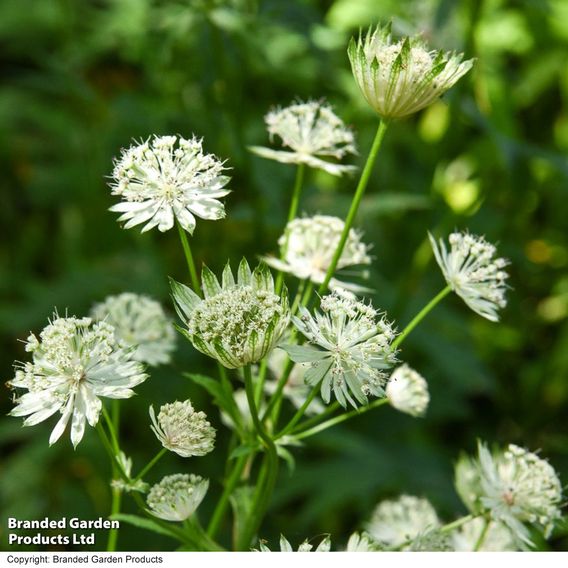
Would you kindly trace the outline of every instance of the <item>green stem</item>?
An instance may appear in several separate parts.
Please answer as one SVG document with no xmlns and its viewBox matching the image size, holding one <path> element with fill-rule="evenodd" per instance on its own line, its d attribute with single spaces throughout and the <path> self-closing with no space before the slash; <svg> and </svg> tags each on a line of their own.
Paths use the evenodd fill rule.
<svg viewBox="0 0 568 568">
<path fill-rule="evenodd" d="M 345 222 L 344 228 L 330 265 L 328 268 L 325 278 L 318 291 L 320 295 L 325 292 L 334 274 L 348 237 L 360 204 L 365 192 L 370 177 L 387 128 L 387 121 L 381 120 L 378 126 L 376 134 L 369 154 L 360 178 Z"/>
<path fill-rule="evenodd" d="M 190 275 L 193 289 L 199 296 L 201 293 L 200 286 L 194 261 L 190 246 L 186 235 L 185 231 L 179 222 L 176 221 L 176 223 L 184 252 Z"/>
<path fill-rule="evenodd" d="M 394 341 L 392 345 L 393 349 L 397 349 L 400 345 L 411 332 L 433 308 L 452 291 L 451 287 L 448 285 L 429 302 L 412 320 L 405 328 L 402 332 Z"/>
<path fill-rule="evenodd" d="M 480 551 L 481 548 L 484 542 L 488 532 L 491 522 L 488 518 L 484 518 L 484 525 L 482 530 L 477 540 L 474 548 L 473 551 L 476 552 Z"/>
<path fill-rule="evenodd" d="M 353 417 L 361 415 L 373 409 L 388 403 L 388 398 L 382 398 L 362 407 L 338 416 L 324 422 L 314 427 L 294 435 L 294 439 L 301 439 L 312 436 L 320 432 L 345 421 Z"/>
<path fill-rule="evenodd" d="M 162 448 L 152 459 L 140 472 L 132 481 L 135 482 L 143 478 L 154 466 L 165 454 L 168 450 L 166 448 Z"/>
<path fill-rule="evenodd" d="M 245 526 L 240 543 L 240 548 L 248 548 L 259 527 L 267 508 L 276 481 L 278 470 L 278 458 L 275 445 L 273 441 L 263 428 L 258 412 L 255 401 L 255 396 L 251 370 L 250 365 L 244 367 L 245 388 L 248 402 L 255 430 L 265 446 L 267 454 L 266 459 L 267 472 L 266 479 L 261 490 L 257 492 L 253 504 L 250 516 Z"/>
<path fill-rule="evenodd" d="M 291 307 L 290 312 L 293 314 L 295 314 L 300 304 L 300 302 L 303 296 L 303 292 L 306 284 L 306 280 L 301 280 L 298 286 L 298 289 Z"/>
<path fill-rule="evenodd" d="M 218 531 L 222 520 L 228 506 L 230 497 L 239 481 L 247 461 L 247 456 L 240 456 L 235 462 L 232 470 L 225 484 L 223 493 L 217 504 L 207 529 L 207 533 L 209 537 L 214 538 Z"/>
<path fill-rule="evenodd" d="M 117 488 L 112 488 L 111 516 L 120 513 L 121 501 L 122 496 L 121 494 L 121 490 Z M 118 536 L 118 529 L 112 528 L 109 532 L 106 552 L 114 552 L 116 551 Z"/>
<path fill-rule="evenodd" d="M 292 431 L 294 427 L 302 417 L 311 403 L 317 395 L 320 389 L 320 382 L 317 385 L 313 387 L 308 396 L 302 405 L 297 411 L 288 424 L 276 435 L 276 439 L 280 438 Z"/>
<path fill-rule="evenodd" d="M 340 404 L 336 401 L 329 406 L 325 411 L 320 414 L 309 419 L 302 423 L 292 430 L 292 433 L 303 431 L 325 421 L 326 418 L 331 415 L 336 411 L 341 408 Z"/>
<path fill-rule="evenodd" d="M 270 415 L 277 402 L 280 398 L 289 378 L 294 366 L 294 362 L 289 359 L 283 371 L 278 383 L 275 391 L 270 399 L 266 409 L 262 417 L 262 422 L 266 421 Z"/>
</svg>

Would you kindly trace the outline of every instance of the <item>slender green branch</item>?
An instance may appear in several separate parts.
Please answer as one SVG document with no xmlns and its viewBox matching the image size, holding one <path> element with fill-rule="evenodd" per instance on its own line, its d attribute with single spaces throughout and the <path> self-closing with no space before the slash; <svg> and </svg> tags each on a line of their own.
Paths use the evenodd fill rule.
<svg viewBox="0 0 568 568">
<path fill-rule="evenodd" d="M 189 271 L 193 289 L 196 293 L 200 295 L 201 291 L 199 281 L 193 257 L 189 243 L 185 231 L 179 222 L 176 221 L 176 223 L 184 252 Z"/>
<path fill-rule="evenodd" d="M 318 291 L 322 295 L 328 287 L 329 283 L 335 272 L 349 234 L 351 228 L 368 184 L 373 168 L 387 128 L 387 122 L 381 120 L 378 127 L 372 146 L 363 170 L 352 201 L 339 242 L 327 271 L 325 278 Z"/>
<path fill-rule="evenodd" d="M 298 422 L 303 416 L 311 403 L 320 391 L 320 383 L 312 388 L 309 394 L 304 402 L 294 415 L 288 424 L 276 435 L 276 439 L 280 438 L 291 432 Z"/>
<path fill-rule="evenodd" d="M 166 454 L 167 450 L 166 448 L 162 448 L 152 459 L 140 472 L 132 481 L 135 482 L 143 478 L 154 466 L 162 457 Z"/>
<path fill-rule="evenodd" d="M 292 430 L 292 433 L 300 432 L 312 427 L 324 421 L 331 415 L 341 408 L 341 405 L 336 401 L 328 406 L 322 413 L 312 417 L 313 418 L 308 419 L 297 426 Z"/>
<path fill-rule="evenodd" d="M 393 349 L 397 349 L 411 332 L 433 308 L 452 291 L 451 287 L 448 285 L 429 302 L 412 320 L 405 328 L 402 332 L 394 341 L 392 345 Z"/>
<path fill-rule="evenodd" d="M 484 519 L 484 525 L 482 530 L 478 538 L 474 547 L 473 551 L 476 552 L 480 551 L 483 544 L 488 533 L 488 532 L 491 522 L 486 516 Z"/>
<path fill-rule="evenodd" d="M 388 398 L 382 398 L 376 400 L 369 404 L 360 408 L 335 417 L 307 430 L 304 430 L 293 436 L 297 439 L 303 439 L 314 435 L 320 432 L 345 421 L 353 417 L 361 415 L 373 409 L 388 403 Z M 280 437 L 280 433 L 276 438 Z"/>
<path fill-rule="evenodd" d="M 121 490 L 117 488 L 113 487 L 112 489 L 111 516 L 120 513 L 121 501 L 122 497 Z M 111 528 L 109 532 L 108 537 L 107 547 L 106 552 L 112 552 L 116 551 L 119 530 L 115 528 Z"/>
<path fill-rule="evenodd" d="M 275 406 L 277 402 L 280 398 L 289 378 L 294 366 L 294 362 L 289 359 L 285 367 L 279 380 L 275 391 L 270 399 L 266 409 L 262 417 L 262 422 L 265 422 L 270 415 Z"/>
<path fill-rule="evenodd" d="M 117 438 L 114 425 L 104 405 L 103 404 L 102 409 L 103 416 L 108 427 L 110 436 L 111 446 L 116 455 L 118 456 L 120 449 Z"/>
</svg>

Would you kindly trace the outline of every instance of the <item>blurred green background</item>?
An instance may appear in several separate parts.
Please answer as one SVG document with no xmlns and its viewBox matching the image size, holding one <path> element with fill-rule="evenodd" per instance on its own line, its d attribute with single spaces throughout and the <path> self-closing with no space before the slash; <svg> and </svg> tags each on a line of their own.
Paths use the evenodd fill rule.
<svg viewBox="0 0 568 568">
<path fill-rule="evenodd" d="M 566 482 L 568 475 L 568 159 L 568 3 L 561 0 L 420 0 L 175 1 L 171 0 L 6 0 L 0 4 L 3 75 L 0 102 L 2 190 L 0 260 L 0 329 L 2 377 L 11 379 L 13 361 L 27 358 L 19 339 L 41 330 L 54 308 L 81 316 L 107 295 L 129 290 L 154 295 L 170 309 L 166 275 L 186 280 L 184 259 L 176 233 L 123 231 L 107 208 L 113 203 L 106 179 L 120 148 L 154 133 L 204 136 L 205 149 L 229 160 L 232 180 L 225 221 L 199 222 L 192 243 L 196 257 L 217 270 L 227 261 L 274 251 L 286 214 L 295 168 L 252 156 L 245 146 L 268 142 L 262 117 L 274 105 L 286 105 L 296 98 L 327 98 L 340 116 L 356 130 L 362 164 L 378 121 L 360 95 L 350 73 L 345 45 L 359 27 L 392 19 L 396 33 L 422 32 L 432 47 L 458 50 L 478 59 L 474 69 L 438 104 L 390 128 L 357 223 L 376 255 L 370 282 L 376 292 L 373 301 L 402 326 L 444 283 L 425 240 L 427 229 L 443 236 L 456 227 L 487 236 L 511 262 L 509 304 L 498 325 L 474 315 L 455 295 L 448 298 L 405 343 L 402 358 L 428 378 L 432 399 L 427 418 L 419 420 L 382 408 L 318 436 L 297 452 L 297 468 L 292 477 L 282 468 L 277 493 L 261 534 L 273 544 L 281 531 L 295 544 L 321 533 L 331 532 L 335 548 L 343 545 L 351 531 L 362 526 L 377 501 L 404 492 L 428 497 L 447 521 L 464 512 L 452 485 L 453 464 L 462 450 L 474 452 L 477 437 L 499 444 L 511 442 L 543 451 Z M 47 442 L 52 421 L 24 430 L 19 418 L 0 419 L 0 547 L 7 548 L 5 517 L 33 518 L 71 516 L 89 518 L 109 514 L 109 470 L 95 432 L 91 428 L 75 452 L 66 437 L 50 449 Z M 123 446 L 139 469 L 159 448 L 149 429 L 147 407 L 190 396 L 219 429 L 217 452 L 187 461 L 170 454 L 152 472 L 149 482 L 179 470 L 211 477 L 210 493 L 199 513 L 206 518 L 218 493 L 228 435 L 205 394 L 180 376 L 182 370 L 213 372 L 212 364 L 180 339 L 174 365 L 158 369 L 137 391 L 139 396 L 123 403 Z M 310 171 L 300 210 L 345 216 L 356 181 Z M 118 547 L 133 550 L 171 549 L 174 542 L 124 525 Z M 568 550 L 568 531 L 560 526 L 547 547 Z M 0 403 L 2 415 L 11 409 L 11 393 L 6 389 Z M 104 549 L 107 537 L 101 534 L 96 548 Z"/>
</svg>

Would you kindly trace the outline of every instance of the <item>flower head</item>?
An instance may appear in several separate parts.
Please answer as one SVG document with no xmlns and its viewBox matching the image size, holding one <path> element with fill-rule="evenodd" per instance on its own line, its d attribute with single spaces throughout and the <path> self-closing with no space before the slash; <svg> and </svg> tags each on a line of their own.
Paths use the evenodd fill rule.
<svg viewBox="0 0 568 568">
<path fill-rule="evenodd" d="M 157 419 L 153 407 L 149 410 L 152 423 L 151 429 L 165 448 L 183 457 L 202 456 L 212 451 L 214 446 L 216 431 L 207 420 L 205 413 L 195 411 L 190 400 L 181 402 L 177 401 L 161 406 Z"/>
<path fill-rule="evenodd" d="M 487 552 L 514 551 L 518 550 L 511 532 L 504 524 L 494 521 L 489 521 L 489 527 L 485 527 L 485 518 L 477 517 L 463 525 L 451 534 L 453 548 L 455 551 L 470 552 L 477 550 Z M 480 547 L 476 548 L 480 538 L 485 531 Z"/>
<path fill-rule="evenodd" d="M 404 363 L 396 369 L 392 374 L 386 387 L 386 395 L 391 405 L 398 410 L 416 417 L 424 415 L 430 400 L 427 383 L 425 379 L 417 372 Z"/>
<path fill-rule="evenodd" d="M 151 139 L 122 151 L 120 158 L 116 161 L 113 173 L 112 194 L 120 197 L 123 201 L 111 207 L 111 211 L 122 213 L 118 220 L 126 222 L 126 229 L 145 223 L 142 233 L 156 227 L 163 232 L 172 228 L 176 219 L 188 233 L 193 233 L 196 225 L 195 216 L 213 221 L 225 217 L 224 206 L 218 199 L 230 193 L 225 187 L 229 180 L 223 173 L 224 165 L 216 156 L 203 153 L 202 141 L 196 138 L 188 139 L 175 136 L 154 136 Z"/>
<path fill-rule="evenodd" d="M 203 300 L 187 287 L 172 280 L 173 299 L 180 317 L 188 327 L 182 331 L 196 349 L 207 355 L 216 359 L 228 368 L 237 368 L 259 361 L 273 349 L 288 326 L 290 316 L 286 289 L 279 296 L 274 293 L 274 285 L 272 276 L 266 266 L 261 264 L 252 273 L 247 262 L 243 259 L 239 267 L 236 282 L 228 263 L 224 270 L 221 284 L 207 267 L 203 268 L 202 274 Z"/>
<path fill-rule="evenodd" d="M 375 508 L 371 520 L 367 526 L 368 532 L 378 543 L 392 547 L 399 547 L 404 545 L 404 549 L 409 549 L 412 540 L 439 527 L 440 521 L 432 505 L 425 499 L 407 495 L 401 495 L 398 499 L 383 501 Z"/>
<path fill-rule="evenodd" d="M 329 536 L 326 536 L 315 549 L 314 552 L 329 552 L 331 547 L 331 540 Z M 280 552 L 295 552 L 288 540 L 281 534 L 280 541 Z M 311 552 L 314 546 L 307 541 L 306 539 L 302 544 L 299 545 L 297 552 Z M 265 541 L 260 541 L 260 550 L 254 550 L 258 552 L 272 552 L 265 543 Z"/>
<path fill-rule="evenodd" d="M 341 159 L 348 153 L 355 154 L 356 150 L 353 134 L 335 114 L 330 107 L 322 102 L 311 101 L 306 103 L 299 102 L 283 109 L 279 108 L 270 112 L 266 115 L 265 120 L 271 141 L 276 136 L 280 138 L 284 147 L 290 148 L 291 151 L 275 150 L 269 148 L 254 146 L 249 149 L 255 153 L 263 157 L 285 163 L 305 164 L 313 168 L 319 168 L 333 175 L 339 176 L 347 172 L 351 172 L 355 170 L 354 166 L 336 164 L 320 158 L 319 156 L 330 157 Z"/>
<path fill-rule="evenodd" d="M 151 488 L 147 496 L 147 503 L 151 514 L 161 519 L 181 522 L 189 518 L 196 510 L 207 493 L 209 481 L 199 476 L 191 474 L 174 474 L 165 477 Z"/>
<path fill-rule="evenodd" d="M 71 440 L 75 448 L 84 436 L 85 422 L 92 426 L 97 424 L 102 405 L 99 396 L 117 399 L 131 397 L 134 393 L 131 389 L 147 379 L 142 363 L 132 360 L 132 350 L 124 349 L 117 343 L 114 328 L 107 322 L 92 323 L 91 318 L 59 317 L 56 313 L 53 320 L 41 332 L 39 338 L 31 333 L 26 344 L 26 350 L 32 354 L 32 362 L 17 364 L 15 377 L 8 385 L 13 388 L 21 388 L 29 391 L 17 399 L 17 406 L 10 412 L 11 416 L 27 416 L 23 426 L 36 425 L 60 411 L 61 416 L 51 434 L 49 441 L 50 445 L 58 441 L 71 419 Z"/>
<path fill-rule="evenodd" d="M 450 251 L 448 251 L 443 240 L 436 241 L 430 234 L 430 240 L 436 260 L 442 271 L 447 283 L 463 300 L 473 311 L 491 321 L 498 321 L 498 309 L 506 307 L 505 291 L 507 287 L 505 282 L 509 275 L 503 270 L 508 263 L 504 258 L 495 258 L 496 248 L 482 237 L 456 232 L 449 236 Z"/>
<path fill-rule="evenodd" d="M 369 105 L 385 119 L 400 118 L 416 112 L 426 107 L 440 97 L 471 69 L 474 60 L 462 61 L 463 55 L 450 52 L 430 51 L 419 37 L 406 37 L 398 41 L 392 41 L 390 25 L 383 27 L 378 26 L 374 31 L 370 29 L 364 37 L 360 35 L 357 41 L 352 37 L 348 49 L 348 54 L 355 79 Z"/>
<path fill-rule="evenodd" d="M 119 295 L 107 297 L 104 302 L 95 305 L 91 311 L 91 317 L 96 320 L 104 320 L 112 325 L 115 330 L 116 339 L 125 345 L 134 348 L 133 359 L 152 365 L 168 363 L 171 357 L 171 353 L 175 347 L 175 332 L 172 324 L 165 314 L 161 304 L 147 296 L 131 293 L 123 293 Z"/>
<path fill-rule="evenodd" d="M 345 407 L 348 402 L 354 406 L 367 403 L 369 395 L 376 396 L 384 396 L 385 370 L 395 362 L 395 352 L 391 346 L 395 333 L 390 323 L 370 305 L 333 293 L 322 298 L 320 306 L 321 311 L 312 316 L 304 307 L 300 308 L 300 317 L 293 317 L 294 324 L 312 345 L 300 346 L 287 345 L 283 346 L 292 360 L 298 363 L 311 363 L 305 374 L 305 382 L 313 387 L 321 382 L 321 394 L 324 401 L 329 403 L 332 390 L 339 403 Z"/>
<path fill-rule="evenodd" d="M 545 460 L 521 447 L 511 444 L 503 451 L 492 455 L 486 446 L 480 442 L 478 460 L 472 463 L 475 468 L 475 476 L 470 476 L 469 485 L 470 503 L 479 510 L 489 512 L 493 520 L 503 523 L 509 528 L 519 543 L 531 544 L 525 523 L 536 525 L 543 528 L 547 537 L 561 515 L 560 508 L 562 497 L 561 484 L 553 467 Z"/>
<path fill-rule="evenodd" d="M 309 280 L 316 284 L 321 284 L 324 280 L 344 228 L 344 223 L 340 218 L 323 215 L 317 215 L 312 217 L 294 219 L 288 223 L 283 234 L 278 242 L 282 252 L 282 260 L 272 257 L 264 257 L 267 264 L 280 271 L 292 274 L 300 279 Z M 368 253 L 369 247 L 361 241 L 361 236 L 355 229 L 350 229 L 345 246 L 337 264 L 338 270 L 357 265 L 368 265 L 372 262 Z M 365 289 L 356 285 L 332 279 L 329 284 L 331 289 L 347 289 L 353 291 L 364 291 Z"/>
</svg>

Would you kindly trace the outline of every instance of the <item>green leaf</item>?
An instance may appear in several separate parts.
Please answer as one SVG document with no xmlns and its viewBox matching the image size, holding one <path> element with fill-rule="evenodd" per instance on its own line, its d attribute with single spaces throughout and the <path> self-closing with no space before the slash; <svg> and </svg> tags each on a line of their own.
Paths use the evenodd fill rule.
<svg viewBox="0 0 568 568">
<path fill-rule="evenodd" d="M 135 515 L 119 513 L 110 516 L 110 520 L 117 520 L 132 525 L 136 527 L 170 537 L 181 542 L 183 542 L 179 536 L 172 531 L 153 520 Z"/>
</svg>

